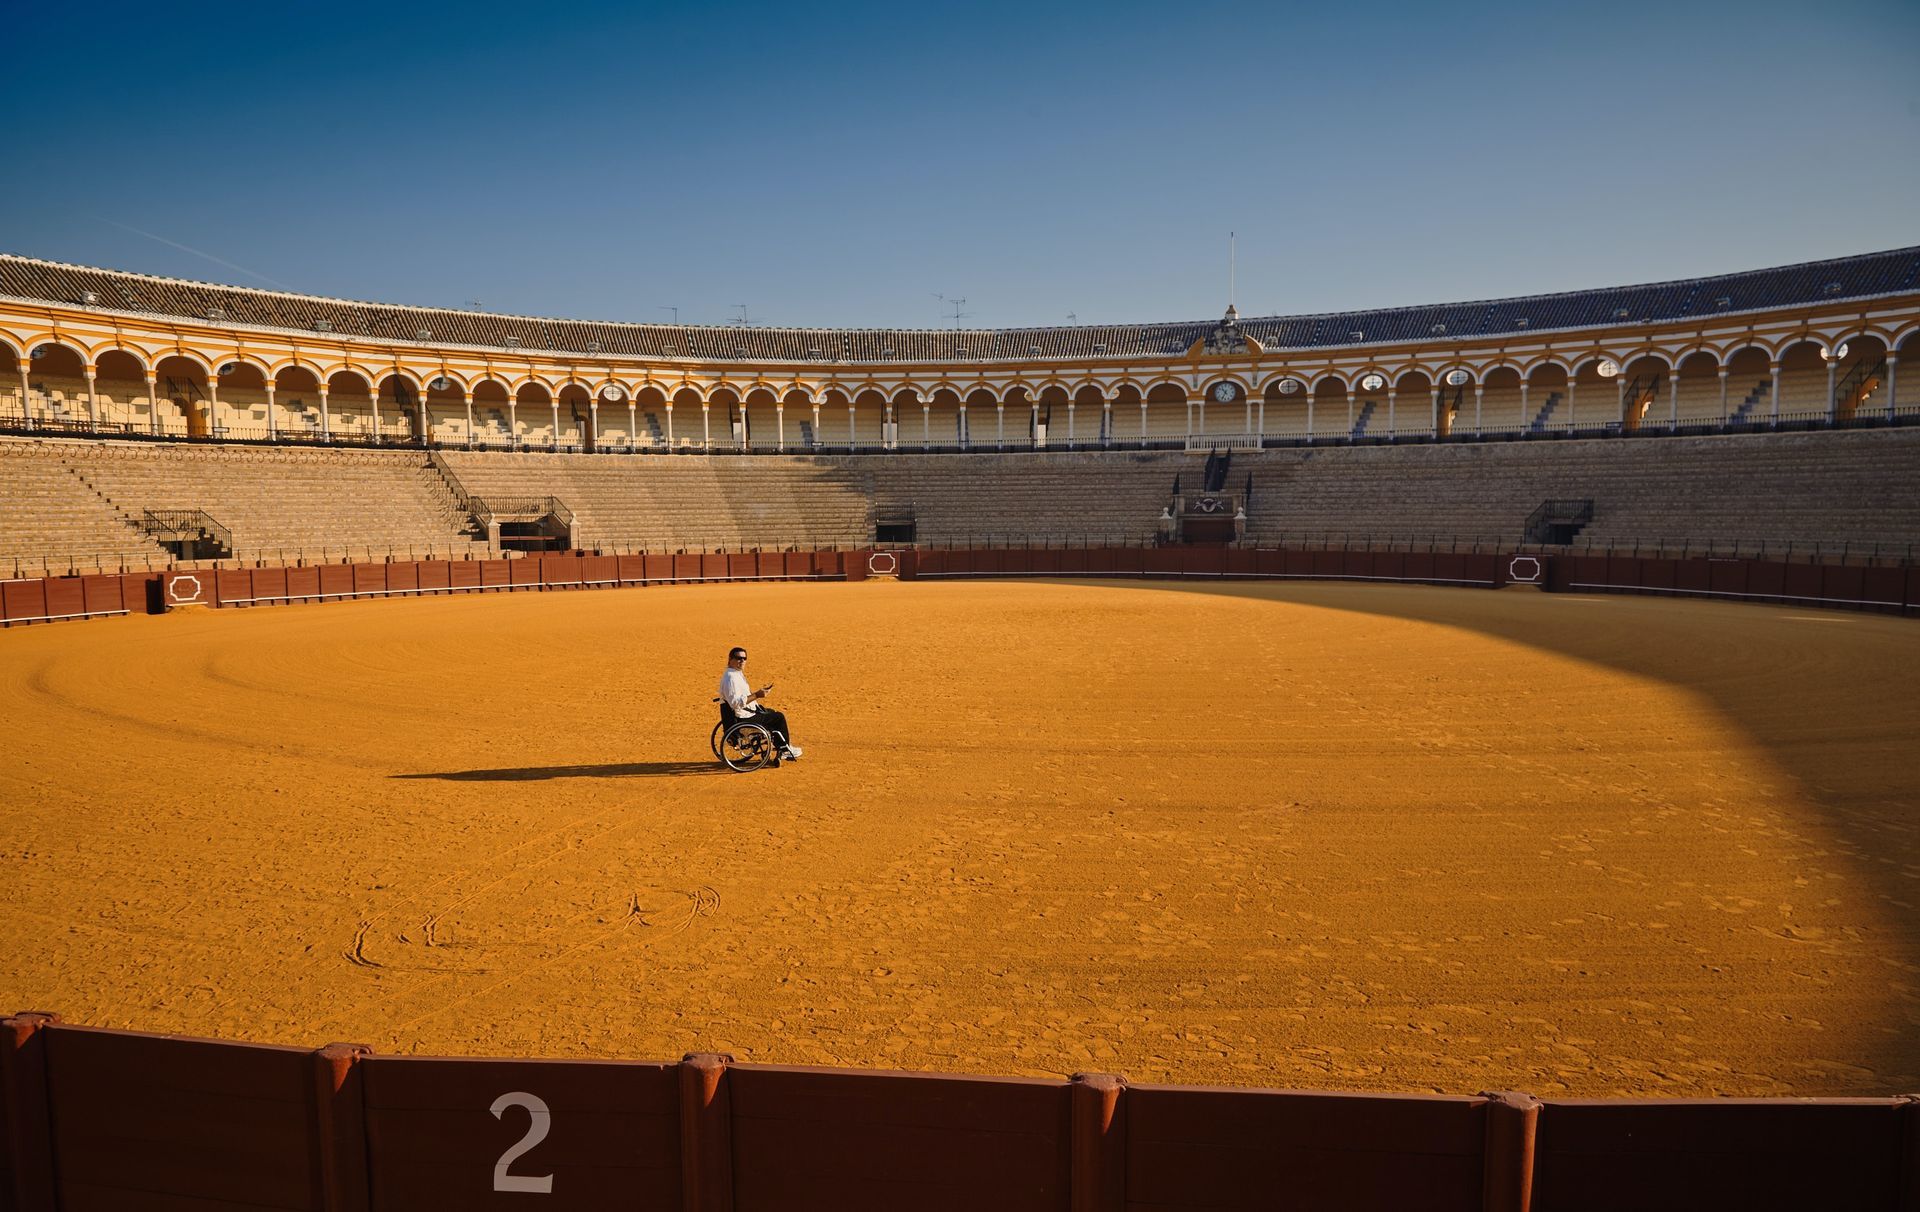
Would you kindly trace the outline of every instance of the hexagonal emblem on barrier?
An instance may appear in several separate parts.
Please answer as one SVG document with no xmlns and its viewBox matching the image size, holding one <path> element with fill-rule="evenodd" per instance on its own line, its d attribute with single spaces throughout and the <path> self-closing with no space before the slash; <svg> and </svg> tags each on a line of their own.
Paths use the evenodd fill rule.
<svg viewBox="0 0 1920 1212">
<path fill-rule="evenodd" d="M 897 553 L 886 551 L 876 551 L 869 554 L 868 561 L 868 571 L 871 576 L 890 576 L 897 575 L 899 568 L 899 561 Z"/>
<path fill-rule="evenodd" d="M 1540 582 L 1543 570 L 1542 562 L 1536 557 L 1528 555 L 1516 555 L 1511 558 L 1507 572 L 1509 580 L 1517 583 L 1536 584 Z"/>
<path fill-rule="evenodd" d="M 172 574 L 166 579 L 166 600 L 169 605 L 206 605 L 203 582 L 196 574 Z"/>
</svg>

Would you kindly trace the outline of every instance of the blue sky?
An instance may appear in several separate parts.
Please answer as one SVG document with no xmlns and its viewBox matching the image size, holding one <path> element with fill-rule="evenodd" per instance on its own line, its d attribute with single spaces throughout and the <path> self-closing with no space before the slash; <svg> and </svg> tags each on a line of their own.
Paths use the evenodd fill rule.
<svg viewBox="0 0 1920 1212">
<path fill-rule="evenodd" d="M 1209 5 L 436 5 L 37 5 L 10 14 L 13 50 L 0 93 L 10 131 L 0 249 L 115 268 L 401 303 L 605 319 L 728 322 L 792 325 L 940 325 L 940 295 L 964 297 L 969 326 L 1195 319 L 1225 305 L 1227 232 L 1238 231 L 1240 310 L 1259 315 L 1469 299 L 1735 270 L 1920 243 L 1920 3 L 1817 4 Z"/>
</svg>

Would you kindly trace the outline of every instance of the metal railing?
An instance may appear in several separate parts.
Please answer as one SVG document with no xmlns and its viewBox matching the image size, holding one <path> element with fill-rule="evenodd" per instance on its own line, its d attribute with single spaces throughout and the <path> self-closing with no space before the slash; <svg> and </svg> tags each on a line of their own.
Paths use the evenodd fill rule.
<svg viewBox="0 0 1920 1212">
<path fill-rule="evenodd" d="M 143 532 L 162 542 L 182 542 L 209 539 L 229 553 L 235 552 L 232 532 L 201 509 L 147 509 L 137 523 Z"/>
</svg>

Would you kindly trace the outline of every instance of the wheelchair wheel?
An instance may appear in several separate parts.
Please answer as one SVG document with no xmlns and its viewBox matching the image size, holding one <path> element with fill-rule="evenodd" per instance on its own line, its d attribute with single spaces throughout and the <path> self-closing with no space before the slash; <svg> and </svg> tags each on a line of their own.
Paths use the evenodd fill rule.
<svg viewBox="0 0 1920 1212">
<path fill-rule="evenodd" d="M 721 759 L 732 771 L 743 772 L 759 769 L 775 760 L 775 752 L 771 735 L 765 727 L 752 724 L 740 724 L 727 731 L 721 739 L 720 752 Z"/>
<path fill-rule="evenodd" d="M 723 759 L 722 746 L 723 736 L 726 724 L 722 721 L 715 724 L 710 740 L 711 749 L 716 759 Z"/>
</svg>

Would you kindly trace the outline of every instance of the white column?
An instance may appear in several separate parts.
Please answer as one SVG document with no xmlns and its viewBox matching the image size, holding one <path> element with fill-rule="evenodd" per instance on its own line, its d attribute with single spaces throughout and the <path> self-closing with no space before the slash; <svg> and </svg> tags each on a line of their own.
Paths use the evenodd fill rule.
<svg viewBox="0 0 1920 1212">
<path fill-rule="evenodd" d="M 1827 360 L 1827 420 L 1831 426 L 1837 419 L 1837 369 L 1839 362 L 1838 357 L 1830 356 Z"/>
<path fill-rule="evenodd" d="M 209 434 L 216 438 L 220 436 L 221 430 L 218 414 L 218 386 L 219 374 L 217 366 L 208 379 Z"/>
<path fill-rule="evenodd" d="M 1194 433 L 1194 401 L 1191 395 L 1187 395 L 1185 401 L 1186 415 L 1185 432 L 1187 437 L 1191 438 Z"/>
<path fill-rule="evenodd" d="M 1005 401 L 1001 399 L 996 401 L 996 449 L 1004 449 L 1004 423 Z"/>
<path fill-rule="evenodd" d="M 557 393 L 551 397 L 551 422 L 552 426 L 550 448 L 557 451 L 559 443 L 560 423 Z"/>
<path fill-rule="evenodd" d="M 1627 409 L 1626 391 L 1627 383 L 1627 376 L 1624 367 L 1615 378 L 1617 390 L 1618 412 L 1618 422 L 1623 433 L 1627 427 L 1626 413 Z"/>
<path fill-rule="evenodd" d="M 1397 439 L 1397 425 L 1396 406 L 1397 388 L 1391 386 L 1386 393 L 1389 406 L 1388 427 L 1388 435 L 1390 443 Z"/>
<path fill-rule="evenodd" d="M 158 375 L 150 372 L 147 376 L 149 392 L 150 420 L 150 431 L 158 435 L 162 430 L 158 405 Z M 325 386 L 321 385 L 323 416 L 325 407 Z M 25 400 L 23 396 L 22 405 L 24 414 Z"/>
<path fill-rule="evenodd" d="M 930 401 L 923 401 L 922 407 L 923 411 L 923 450 L 931 447 L 930 415 L 931 411 Z"/>
<path fill-rule="evenodd" d="M 884 400 L 883 405 L 883 449 L 893 449 L 897 447 L 897 434 L 892 400 Z"/>
<path fill-rule="evenodd" d="M 89 365 L 84 368 L 84 373 L 87 385 L 89 409 L 89 425 L 91 429 L 98 426 L 98 401 L 96 379 L 97 372 L 95 366 Z"/>
<path fill-rule="evenodd" d="M 1896 415 L 1896 403 L 1895 396 L 1896 388 L 1897 354 L 1889 352 L 1885 359 L 1887 370 L 1887 397 L 1885 409 L 1886 418 L 1891 422 Z"/>
<path fill-rule="evenodd" d="M 1075 402 L 1070 398 L 1067 403 L 1068 419 L 1068 450 L 1074 449 L 1076 434 Z"/>
<path fill-rule="evenodd" d="M 970 433 L 967 420 L 968 415 L 967 404 L 963 398 L 958 405 L 958 412 L 956 440 L 963 449 L 970 449 Z"/>
<path fill-rule="evenodd" d="M 1265 427 L 1264 413 L 1265 407 L 1264 388 L 1259 397 L 1257 409 L 1257 433 L 1264 439 Z"/>
<path fill-rule="evenodd" d="M 1475 382 L 1475 436 L 1479 438 L 1482 434 L 1483 383 Z"/>
<path fill-rule="evenodd" d="M 463 391 L 465 410 L 465 446 L 472 449 L 474 443 L 474 417 L 473 413 L 474 393 L 468 389 Z"/>
<path fill-rule="evenodd" d="M 20 403 L 22 419 L 27 421 L 32 415 L 29 407 L 30 387 L 30 357 L 24 356 L 19 359 L 20 395 Z M 149 375 L 150 382 L 156 381 L 155 376 Z"/>
<path fill-rule="evenodd" d="M 637 440 L 637 401 L 630 394 L 627 404 L 629 415 L 629 424 L 627 428 L 627 447 L 629 454 L 635 449 Z"/>
<path fill-rule="evenodd" d="M 816 399 L 811 403 L 813 444 L 818 447 L 822 443 L 821 420 L 821 403 Z"/>
<path fill-rule="evenodd" d="M 1029 449 L 1037 449 L 1039 444 L 1038 420 L 1039 404 L 1038 399 L 1030 399 L 1030 426 Z"/>
<path fill-rule="evenodd" d="M 519 445 L 519 435 L 517 419 L 517 391 L 509 395 L 509 449 L 517 449 Z"/>
<path fill-rule="evenodd" d="M 1140 439 L 1143 444 L 1148 440 L 1148 402 L 1146 397 L 1143 393 L 1140 402 Z"/>
<path fill-rule="evenodd" d="M 380 436 L 379 383 L 372 386 L 370 394 L 371 423 L 373 431 L 373 440 L 378 444 Z"/>
<path fill-rule="evenodd" d="M 1102 436 L 1101 444 L 1103 448 L 1111 447 L 1113 430 L 1112 413 L 1112 398 L 1103 394 L 1101 430 Z"/>
<path fill-rule="evenodd" d="M 269 378 L 265 383 L 267 427 L 270 440 L 277 439 L 277 427 L 275 419 L 276 401 L 276 383 Z"/>
<path fill-rule="evenodd" d="M 1575 420 L 1575 389 L 1576 379 L 1575 374 L 1569 374 L 1567 388 L 1567 401 L 1568 405 L 1567 418 L 1567 432 L 1572 433 L 1574 428 Z"/>
<path fill-rule="evenodd" d="M 847 410 L 849 426 L 849 436 L 848 440 L 849 452 L 853 451 L 857 445 L 856 406 L 854 399 L 849 398 Z"/>
<path fill-rule="evenodd" d="M 703 431 L 703 448 L 710 453 L 711 447 L 710 418 L 710 401 L 703 400 L 701 404 Z"/>
<path fill-rule="evenodd" d="M 666 417 L 666 437 L 669 450 L 674 449 L 673 403 L 669 400 L 664 405 L 664 410 Z"/>
<path fill-rule="evenodd" d="M 1771 364 L 1770 427 L 1777 428 L 1780 411 L 1780 388 L 1781 366 L 1776 362 Z"/>
<path fill-rule="evenodd" d="M 1680 374 L 1680 367 L 1676 364 L 1672 369 L 1670 377 L 1669 404 L 1669 433 L 1677 431 L 1677 415 Z"/>
<path fill-rule="evenodd" d="M 1719 382 L 1719 399 L 1720 421 L 1723 426 L 1728 422 L 1728 398 L 1729 368 L 1723 364 L 1717 370 Z"/>
<path fill-rule="evenodd" d="M 778 452 L 784 453 L 785 448 L 784 425 L 784 401 L 776 401 L 776 435 Z"/>
<path fill-rule="evenodd" d="M 589 431 L 587 444 L 589 448 L 597 451 L 599 442 L 597 414 L 598 402 L 597 398 L 589 400 Z"/>
<path fill-rule="evenodd" d="M 1243 402 L 1245 414 L 1245 424 L 1244 433 L 1250 435 L 1253 431 L 1253 404 L 1252 397 L 1249 392 L 1243 396 Z"/>
<path fill-rule="evenodd" d="M 1430 437 L 1435 438 L 1439 437 L 1440 420 L 1441 390 L 1437 385 L 1430 389 Z"/>
<path fill-rule="evenodd" d="M 1346 431 L 1347 439 L 1351 442 L 1354 438 L 1356 394 L 1350 388 L 1346 394 Z M 1313 410 L 1316 393 L 1310 391 L 1308 395 L 1309 412 L 1310 420 L 1309 426 L 1310 432 L 1312 427 L 1311 416 Z"/>
<path fill-rule="evenodd" d="M 1207 395 L 1203 393 L 1197 398 L 1197 422 L 1198 428 L 1197 432 L 1203 435 L 1208 432 L 1206 419 Z"/>
<path fill-rule="evenodd" d="M 1526 433 L 1530 425 L 1529 390 L 1530 385 L 1527 379 L 1523 378 L 1520 384 L 1519 429 L 1522 434 Z"/>
<path fill-rule="evenodd" d="M 324 381 L 318 388 L 321 416 L 321 435 L 324 441 L 330 439 L 329 387 Z"/>
</svg>

